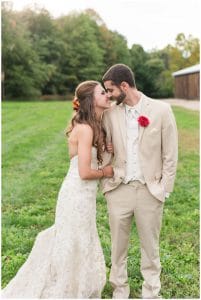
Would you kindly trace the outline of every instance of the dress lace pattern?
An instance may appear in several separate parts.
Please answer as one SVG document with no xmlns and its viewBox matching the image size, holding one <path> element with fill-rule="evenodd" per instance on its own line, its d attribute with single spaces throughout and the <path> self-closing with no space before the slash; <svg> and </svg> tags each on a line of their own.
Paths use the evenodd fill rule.
<svg viewBox="0 0 201 300">
<path fill-rule="evenodd" d="M 76 156 L 71 159 L 69 170 L 63 182 L 59 192 L 56 210 L 55 222 L 53 226 L 39 233 L 37 237 L 29 257 L 19 270 L 16 275 L 2 291 L 2 298 L 78 298 L 82 299 L 97 298 L 101 298 L 101 293 L 106 281 L 106 274 L 104 258 L 98 235 L 96 224 L 96 202 L 97 180 L 81 180 L 78 171 L 78 157 Z M 93 146 L 92 151 L 92 168 L 97 168 L 96 150 Z"/>
</svg>

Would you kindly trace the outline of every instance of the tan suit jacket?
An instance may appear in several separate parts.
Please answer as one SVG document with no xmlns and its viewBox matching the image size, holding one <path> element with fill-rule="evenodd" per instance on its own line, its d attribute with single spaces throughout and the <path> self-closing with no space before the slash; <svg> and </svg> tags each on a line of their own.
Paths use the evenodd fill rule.
<svg viewBox="0 0 201 300">
<path fill-rule="evenodd" d="M 176 173 L 178 150 L 178 137 L 176 123 L 170 105 L 161 101 L 151 99 L 142 94 L 142 100 L 141 115 L 145 116 L 149 119 L 150 123 L 147 127 L 140 126 L 138 146 L 140 165 L 148 188 L 152 195 L 161 201 L 165 201 L 165 193 L 173 191 L 174 182 Z M 107 141 L 113 143 L 114 151 L 114 155 L 112 156 L 107 153 L 104 154 L 104 166 L 111 161 L 114 168 L 114 178 L 105 178 L 101 180 L 101 188 L 104 194 L 105 193 L 114 189 L 122 182 L 125 175 L 126 165 L 126 149 L 127 145 L 126 140 L 126 126 L 125 105 L 121 103 L 118 107 L 115 103 L 111 108 L 105 111 L 103 117 L 103 123 L 107 133 Z"/>
</svg>

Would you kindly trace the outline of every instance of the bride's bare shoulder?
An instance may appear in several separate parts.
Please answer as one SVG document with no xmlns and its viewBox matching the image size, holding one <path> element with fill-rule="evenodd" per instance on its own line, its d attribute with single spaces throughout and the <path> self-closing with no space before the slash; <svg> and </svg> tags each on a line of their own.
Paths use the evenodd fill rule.
<svg viewBox="0 0 201 300">
<path fill-rule="evenodd" d="M 93 134 L 93 131 L 90 125 L 86 124 L 76 124 L 75 129 L 78 134 L 91 134 L 89 135 Z"/>
</svg>

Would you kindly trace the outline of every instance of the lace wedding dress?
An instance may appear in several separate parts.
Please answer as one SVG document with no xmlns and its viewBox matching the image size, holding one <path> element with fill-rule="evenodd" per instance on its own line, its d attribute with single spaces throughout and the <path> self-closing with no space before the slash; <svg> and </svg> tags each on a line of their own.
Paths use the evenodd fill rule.
<svg viewBox="0 0 201 300">
<path fill-rule="evenodd" d="M 2 298 L 87 298 L 100 298 L 106 279 L 105 263 L 102 250 L 100 243 L 96 226 L 96 202 L 97 180 L 81 180 L 78 171 L 78 157 L 76 156 L 71 159 L 68 173 L 64 180 L 59 192 L 54 225 L 38 234 L 34 245 L 28 258 L 16 275 L 5 288 L 2 292 Z M 96 148 L 92 147 L 92 168 L 97 168 Z"/>
</svg>

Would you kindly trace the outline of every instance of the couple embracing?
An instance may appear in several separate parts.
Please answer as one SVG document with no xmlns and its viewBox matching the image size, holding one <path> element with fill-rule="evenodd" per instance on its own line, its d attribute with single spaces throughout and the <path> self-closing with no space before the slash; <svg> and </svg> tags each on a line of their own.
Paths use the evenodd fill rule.
<svg viewBox="0 0 201 300">
<path fill-rule="evenodd" d="M 127 254 L 132 221 L 135 221 L 140 242 L 141 256 L 141 272 L 144 280 L 142 287 L 142 298 L 160 298 L 160 275 L 161 269 L 159 251 L 159 238 L 164 204 L 165 200 L 173 190 L 177 161 L 177 130 L 174 116 L 169 105 L 149 98 L 136 89 L 134 74 L 128 66 L 121 64 L 116 64 L 109 69 L 103 77 L 103 85 L 96 81 L 85 81 L 77 86 L 73 103 L 76 112 L 71 121 L 71 126 L 67 131 L 70 162 L 70 166 L 59 192 L 54 225 L 38 234 L 30 255 L 18 272 L 2 292 L 3 298 L 101 298 L 101 293 L 106 282 L 106 275 L 105 262 L 96 226 L 96 198 L 98 181 L 107 202 L 111 235 L 111 263 L 110 282 L 113 288 L 113 298 L 120 299 L 129 298 L 129 290 L 127 270 Z M 117 100 L 111 106 L 111 100 Z"/>
</svg>

